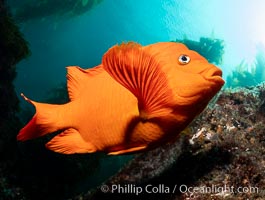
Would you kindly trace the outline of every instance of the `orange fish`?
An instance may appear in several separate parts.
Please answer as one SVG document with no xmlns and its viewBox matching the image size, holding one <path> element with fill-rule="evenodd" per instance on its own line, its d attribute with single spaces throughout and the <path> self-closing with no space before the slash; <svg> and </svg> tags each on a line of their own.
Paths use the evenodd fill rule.
<svg viewBox="0 0 265 200">
<path fill-rule="evenodd" d="M 23 98 L 35 106 L 36 112 L 30 122 L 19 132 L 17 139 L 23 141 L 42 136 L 60 130 L 62 131 L 46 144 L 47 149 L 64 154 L 83 153 L 89 153 L 101 151 L 114 155 L 142 151 L 156 147 L 164 143 L 175 141 L 183 129 L 204 109 L 215 94 L 220 90 L 224 83 L 221 70 L 212 64 L 208 63 L 206 59 L 197 53 L 188 49 L 185 45 L 173 42 L 164 42 L 143 46 L 132 42 L 114 46 L 105 53 L 101 64 L 93 68 L 85 70 L 74 66 L 67 67 L 67 84 L 70 102 L 62 105 L 55 105 L 36 102 L 29 99 L 22 94 Z"/>
</svg>

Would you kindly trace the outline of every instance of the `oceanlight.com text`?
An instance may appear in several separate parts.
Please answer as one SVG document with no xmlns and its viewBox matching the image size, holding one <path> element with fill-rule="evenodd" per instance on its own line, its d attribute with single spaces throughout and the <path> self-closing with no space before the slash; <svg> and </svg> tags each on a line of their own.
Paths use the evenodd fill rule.
<svg viewBox="0 0 265 200">
<path fill-rule="evenodd" d="M 138 195 L 143 193 L 156 194 L 171 194 L 177 193 L 208 194 L 206 193 L 210 194 L 239 193 L 259 193 L 259 188 L 257 187 L 247 186 L 249 187 L 243 186 L 237 187 L 226 185 L 221 185 L 223 186 L 217 185 L 205 186 L 195 187 L 191 187 L 183 184 L 181 185 L 168 186 L 164 184 L 155 185 L 149 184 L 145 186 L 138 186 L 134 184 L 128 184 L 122 185 L 118 184 L 114 184 L 112 185 L 102 185 L 100 188 L 103 193 L 108 193 L 129 194 L 133 194 Z"/>
</svg>

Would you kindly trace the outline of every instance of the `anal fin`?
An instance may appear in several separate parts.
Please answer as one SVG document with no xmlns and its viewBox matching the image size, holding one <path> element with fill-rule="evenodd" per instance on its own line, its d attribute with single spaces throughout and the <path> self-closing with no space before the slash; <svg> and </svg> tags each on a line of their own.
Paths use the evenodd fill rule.
<svg viewBox="0 0 265 200">
<path fill-rule="evenodd" d="M 96 148 L 92 144 L 85 141 L 84 140 L 81 136 L 79 132 L 76 129 L 70 128 L 68 129 L 56 136 L 50 141 L 46 144 L 46 147 L 51 150 L 55 152 L 65 154 L 84 153 L 92 153 L 96 151 Z"/>
</svg>

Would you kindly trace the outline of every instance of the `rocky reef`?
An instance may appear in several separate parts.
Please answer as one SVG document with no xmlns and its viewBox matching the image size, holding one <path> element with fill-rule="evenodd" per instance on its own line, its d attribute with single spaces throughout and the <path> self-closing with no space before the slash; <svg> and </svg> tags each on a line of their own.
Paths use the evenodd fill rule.
<svg viewBox="0 0 265 200">
<path fill-rule="evenodd" d="M 189 127 L 182 135 L 179 141 L 174 144 L 169 144 L 154 150 L 138 155 L 127 165 L 111 178 L 94 190 L 79 195 L 72 199 L 82 199 L 86 200 L 99 199 L 139 199 L 181 200 L 206 200 L 211 199 L 216 200 L 229 199 L 229 200 L 248 199 L 263 200 L 265 196 L 265 136 L 264 132 L 265 124 L 265 84 L 247 89 L 227 90 L 221 91 L 219 95 L 209 106 Z"/>
<path fill-rule="evenodd" d="M 21 193 L 21 189 L 13 184 L 12 181 L 14 177 L 11 171 L 12 171 L 15 165 L 17 158 L 17 153 L 16 137 L 17 133 L 21 126 L 20 120 L 18 119 L 17 114 L 19 110 L 19 101 L 14 88 L 13 81 L 16 75 L 16 64 L 22 59 L 29 56 L 30 52 L 27 43 L 23 38 L 18 28 L 15 24 L 6 8 L 3 0 L 1 0 L 0 3 L 0 74 L 0 142 L 0 199 L 13 199 L 16 195 Z"/>
</svg>

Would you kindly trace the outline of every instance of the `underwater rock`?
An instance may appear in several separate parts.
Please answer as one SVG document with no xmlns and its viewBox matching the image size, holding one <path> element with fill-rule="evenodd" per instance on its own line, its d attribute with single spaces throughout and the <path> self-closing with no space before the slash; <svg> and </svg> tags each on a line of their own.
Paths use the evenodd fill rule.
<svg viewBox="0 0 265 200">
<path fill-rule="evenodd" d="M 265 126 L 264 100 L 265 92 L 265 84 L 247 89 L 245 88 L 234 90 L 223 90 L 218 97 L 189 127 L 191 134 L 184 134 L 178 142 L 174 144 L 164 146 L 149 152 L 138 155 L 119 172 L 97 188 L 77 196 L 72 199 L 109 199 L 134 199 L 138 198 L 167 200 L 184 199 L 197 199 L 204 200 L 213 199 L 218 200 L 225 199 L 253 199 L 262 200 L 265 196 L 265 136 L 264 132 Z M 155 188 L 151 192 L 145 189 Z"/>
<path fill-rule="evenodd" d="M 15 185 L 12 181 L 16 176 L 13 172 L 17 157 L 17 146 L 16 137 L 17 133 L 21 127 L 21 123 L 17 116 L 17 112 L 19 111 L 19 101 L 14 88 L 13 81 L 16 75 L 16 69 L 15 65 L 22 59 L 30 55 L 30 53 L 27 42 L 23 38 L 18 28 L 15 24 L 10 14 L 6 8 L 5 2 L 2 0 L 0 2 L 0 74 L 0 122 L 0 199 L 24 199 L 22 194 L 22 189 Z"/>
<path fill-rule="evenodd" d="M 51 0 L 40 1 L 36 0 L 27 0 L 27 1 L 15 9 L 15 19 L 20 22 L 25 22 L 29 20 L 40 19 L 45 19 L 45 17 L 54 16 L 59 17 L 64 16 L 71 17 L 78 16 L 92 9 L 97 5 L 103 1 L 104 0 L 55 0 L 57 1 Z"/>
<path fill-rule="evenodd" d="M 172 165 L 176 160 L 180 154 L 182 148 L 183 142 L 182 138 L 176 142 L 178 144 L 167 144 L 162 147 L 137 155 L 134 159 L 130 162 L 115 176 L 108 180 L 106 184 L 111 185 L 120 183 L 127 184 L 131 183 L 132 184 L 140 184 L 144 182 L 147 182 L 156 177 L 160 175 L 165 171 L 172 166 Z"/>
</svg>

